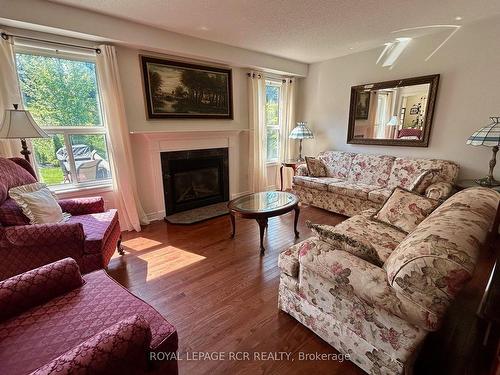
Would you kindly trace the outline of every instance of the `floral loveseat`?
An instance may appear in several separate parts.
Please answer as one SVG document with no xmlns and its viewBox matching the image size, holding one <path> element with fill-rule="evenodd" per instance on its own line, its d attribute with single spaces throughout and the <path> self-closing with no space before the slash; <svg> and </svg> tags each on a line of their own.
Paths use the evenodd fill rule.
<svg viewBox="0 0 500 375">
<path fill-rule="evenodd" d="M 350 359 L 366 372 L 373 374 L 402 374 L 407 366 L 411 367 L 415 355 L 426 334 L 439 328 L 447 308 L 462 287 L 472 276 L 479 251 L 486 241 L 498 211 L 500 194 L 488 188 L 472 188 L 460 192 L 451 197 L 426 218 L 411 233 L 406 234 L 386 224 L 376 221 L 372 217 L 374 209 L 352 217 L 333 228 L 339 238 L 351 236 L 355 241 L 338 241 L 337 245 L 322 241 L 316 236 L 295 245 L 280 254 L 278 263 L 281 272 L 279 290 L 279 308 L 292 316 L 342 353 L 349 354 Z M 362 252 L 362 246 L 373 246 L 378 256 L 378 261 L 369 262 L 354 255 L 353 247 Z"/>
<path fill-rule="evenodd" d="M 348 216 L 352 216 L 370 208 L 379 208 L 395 187 L 409 188 L 414 181 L 426 170 L 435 170 L 436 173 L 431 185 L 422 193 L 435 199 L 445 199 L 452 193 L 452 186 L 458 175 L 459 167 L 456 163 L 448 161 L 435 159 L 418 159 L 402 158 L 384 155 L 378 155 L 360 154 L 336 151 L 327 151 L 318 155 L 318 159 L 322 160 L 326 170 L 326 177 L 316 177 L 308 176 L 307 165 L 301 165 L 297 170 L 297 174 L 293 179 L 293 190 L 302 202 Z"/>
</svg>

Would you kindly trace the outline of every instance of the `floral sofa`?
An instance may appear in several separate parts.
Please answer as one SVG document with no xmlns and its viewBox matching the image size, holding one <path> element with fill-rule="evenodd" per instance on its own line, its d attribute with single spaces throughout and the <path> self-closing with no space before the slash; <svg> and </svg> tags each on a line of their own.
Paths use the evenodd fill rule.
<svg viewBox="0 0 500 375">
<path fill-rule="evenodd" d="M 315 236 L 293 246 L 280 254 L 278 263 L 280 269 L 279 308 L 289 314 L 329 343 L 369 374 L 400 374 L 411 366 L 418 349 L 427 333 L 439 329 L 448 306 L 462 287 L 472 276 L 478 254 L 491 232 L 499 208 L 500 194 L 488 188 L 470 188 L 452 196 L 419 224 L 414 231 L 407 234 L 372 218 L 373 210 L 369 210 L 348 219 L 332 229 L 339 237 L 355 238 L 356 241 L 325 242 Z M 354 255 L 353 246 L 362 251 L 362 245 L 369 245 L 376 250 L 379 259 L 371 262 Z"/>
<path fill-rule="evenodd" d="M 326 177 L 315 177 L 309 176 L 306 164 L 299 166 L 293 180 L 293 191 L 303 203 L 308 204 L 348 216 L 352 216 L 370 208 L 379 208 L 395 187 L 409 188 L 414 181 L 426 170 L 437 170 L 431 185 L 426 189 L 425 194 L 435 199 L 444 199 L 451 195 L 453 184 L 458 175 L 459 167 L 456 163 L 448 161 L 435 159 L 417 159 L 403 158 L 384 155 L 374 155 L 335 151 L 327 151 L 318 155 L 318 159 L 322 160 L 326 170 Z"/>
<path fill-rule="evenodd" d="M 1 375 L 98 374 L 177 374 L 177 362 L 170 353 L 175 353 L 178 347 L 177 330 L 153 308 L 129 292 L 109 277 L 102 269 L 82 276 L 74 259 L 66 258 L 0 282 L 0 371 Z M 157 352 L 165 354 L 160 360 L 153 360 Z"/>
</svg>

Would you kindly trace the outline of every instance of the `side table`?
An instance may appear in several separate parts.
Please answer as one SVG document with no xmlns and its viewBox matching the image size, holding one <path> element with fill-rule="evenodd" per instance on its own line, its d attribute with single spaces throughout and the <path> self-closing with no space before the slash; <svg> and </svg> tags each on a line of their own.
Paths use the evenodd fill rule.
<svg viewBox="0 0 500 375">
<path fill-rule="evenodd" d="M 460 180 L 455 183 L 455 187 L 457 191 L 463 190 L 470 187 L 486 187 L 494 190 L 500 192 L 500 186 L 490 186 L 492 187 L 486 186 L 482 186 L 475 182 L 475 180 L 471 179 L 463 179 L 465 180 Z"/>
<path fill-rule="evenodd" d="M 292 160 L 288 160 L 281 162 L 280 173 L 280 190 L 283 191 L 283 168 L 286 167 L 292 168 L 293 170 L 294 175 L 295 175 L 297 168 L 301 165 L 305 163 L 304 161 Z"/>
</svg>

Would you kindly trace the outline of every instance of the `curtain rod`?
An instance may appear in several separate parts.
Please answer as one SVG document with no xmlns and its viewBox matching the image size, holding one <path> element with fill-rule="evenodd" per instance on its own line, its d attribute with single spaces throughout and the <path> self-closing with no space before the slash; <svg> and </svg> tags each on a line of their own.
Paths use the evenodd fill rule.
<svg viewBox="0 0 500 375">
<path fill-rule="evenodd" d="M 33 41 L 42 42 L 58 45 L 69 47 L 76 47 L 82 49 L 91 50 L 95 52 L 96 54 L 100 54 L 101 50 L 98 48 L 96 48 L 84 46 L 73 44 L 58 42 L 47 40 L 35 38 L 12 34 L 8 34 L 2 31 L 1 35 L 2 39 L 7 40 L 11 37 L 15 37 L 19 38 Z"/>
</svg>

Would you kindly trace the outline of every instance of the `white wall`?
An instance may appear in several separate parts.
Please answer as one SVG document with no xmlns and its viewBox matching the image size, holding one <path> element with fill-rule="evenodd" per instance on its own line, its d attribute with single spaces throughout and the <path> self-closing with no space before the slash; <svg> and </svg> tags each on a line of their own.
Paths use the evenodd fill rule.
<svg viewBox="0 0 500 375">
<path fill-rule="evenodd" d="M 117 54 L 129 131 L 135 133 L 130 136 L 133 152 L 133 157 L 138 185 L 138 190 L 141 201 L 147 214 L 152 218 L 161 213 L 163 202 L 159 202 L 155 189 L 155 175 L 160 174 L 161 170 L 155 170 L 158 166 L 152 162 L 151 138 L 158 136 L 167 139 L 187 139 L 191 133 L 193 138 L 202 137 L 215 137 L 214 133 L 226 134 L 240 131 L 237 135 L 239 166 L 233 173 L 237 173 L 236 180 L 232 194 L 236 195 L 248 192 L 248 97 L 246 76 L 247 70 L 240 68 L 232 68 L 233 84 L 233 108 L 234 120 L 208 119 L 163 119 L 147 120 L 146 113 L 140 61 L 139 54 L 153 55 L 149 52 L 142 51 L 121 46 L 117 46 Z M 180 59 L 172 56 L 154 54 L 165 58 Z"/>
<path fill-rule="evenodd" d="M 489 116 L 500 116 L 500 16 L 482 22 L 462 27 L 428 62 L 423 60 L 444 40 L 445 34 L 436 34 L 412 40 L 391 71 L 375 64 L 382 48 L 354 54 L 310 65 L 308 77 L 300 80 L 298 118 L 309 122 L 316 139 L 303 141 L 306 156 L 328 149 L 401 156 L 450 159 L 461 164 L 461 178 L 481 177 L 487 174 L 492 149 L 465 145 L 466 140 L 473 131 L 489 123 Z M 346 144 L 350 94 L 350 87 L 354 85 L 433 74 L 441 74 L 429 148 L 350 145 Z M 500 179 L 500 168 L 496 168 L 496 177 Z"/>
</svg>

